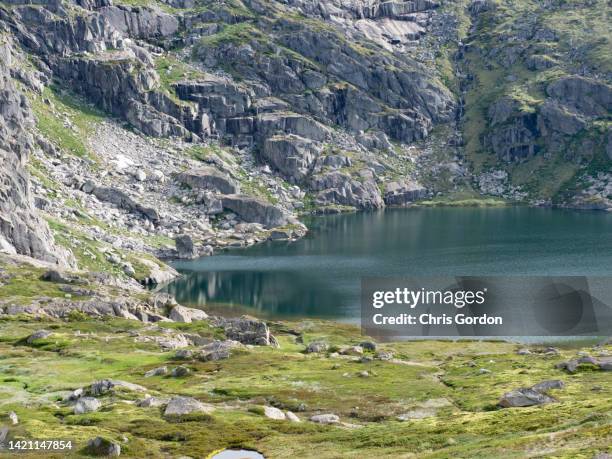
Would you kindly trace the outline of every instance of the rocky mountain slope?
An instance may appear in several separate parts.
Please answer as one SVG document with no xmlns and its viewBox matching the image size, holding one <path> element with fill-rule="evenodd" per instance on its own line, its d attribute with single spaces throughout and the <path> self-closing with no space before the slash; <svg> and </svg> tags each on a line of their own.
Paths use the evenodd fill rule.
<svg viewBox="0 0 612 459">
<path fill-rule="evenodd" d="M 154 257 L 206 255 L 220 247 L 248 245 L 264 239 L 301 237 L 306 230 L 298 221 L 300 213 L 377 209 L 390 205 L 409 205 L 422 199 L 457 200 L 493 195 L 513 201 L 607 209 L 609 205 L 610 126 L 609 7 L 605 1 L 585 3 L 471 1 L 319 2 L 252 0 L 196 1 L 12 0 L 0 2 L 3 58 L 2 128 L 4 145 L 2 246 L 5 250 L 87 268 L 123 272 L 141 281 L 159 282 L 172 276 Z"/>
</svg>

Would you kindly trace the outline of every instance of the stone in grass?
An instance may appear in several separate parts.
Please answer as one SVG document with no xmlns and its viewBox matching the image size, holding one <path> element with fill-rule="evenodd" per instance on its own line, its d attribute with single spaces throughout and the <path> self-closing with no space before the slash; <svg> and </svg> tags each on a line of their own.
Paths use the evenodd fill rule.
<svg viewBox="0 0 612 459">
<path fill-rule="evenodd" d="M 560 389 L 564 388 L 564 383 L 560 380 L 547 380 L 539 383 L 531 387 L 534 390 L 543 393 L 553 389 Z"/>
<path fill-rule="evenodd" d="M 310 417 L 310 421 L 321 424 L 334 424 L 339 423 L 340 419 L 338 415 L 332 414 L 321 414 L 319 415 L 315 415 Z"/>
<path fill-rule="evenodd" d="M 210 405 L 204 404 L 193 398 L 192 397 L 176 396 L 169 401 L 164 412 L 164 416 L 169 417 L 174 417 L 194 413 L 210 413 L 214 411 L 214 407 Z"/>
<path fill-rule="evenodd" d="M 150 407 L 159 407 L 164 405 L 168 403 L 168 399 L 167 398 L 157 397 L 151 396 L 147 394 L 144 399 L 138 402 L 138 406 L 147 408 Z"/>
<path fill-rule="evenodd" d="M 101 402 L 97 399 L 92 397 L 82 397 L 76 402 L 74 409 L 74 414 L 83 414 L 96 411 L 102 406 Z"/>
<path fill-rule="evenodd" d="M 277 408 L 269 406 L 264 406 L 263 409 L 264 415 L 268 418 L 276 420 L 284 420 L 287 418 L 286 417 L 285 413 L 281 410 Z"/>
<path fill-rule="evenodd" d="M 376 358 L 381 359 L 379 360 L 387 361 L 393 359 L 393 353 L 389 351 L 378 351 L 376 354 Z"/>
<path fill-rule="evenodd" d="M 297 415 L 290 411 L 287 411 L 286 414 L 286 418 L 291 422 L 301 422 L 300 418 Z"/>
<path fill-rule="evenodd" d="M 329 347 L 327 343 L 319 341 L 317 341 L 309 343 L 306 349 L 306 353 L 319 353 L 327 351 Z"/>
<path fill-rule="evenodd" d="M 17 425 L 19 423 L 19 419 L 17 415 L 14 411 L 10 411 L 8 415 L 9 419 L 13 425 Z"/>
<path fill-rule="evenodd" d="M 120 456 L 121 452 L 121 448 L 119 444 L 102 437 L 97 437 L 88 441 L 87 449 L 87 453 L 94 456 Z"/>
<path fill-rule="evenodd" d="M 131 383 L 125 381 L 119 380 L 104 379 L 93 383 L 90 388 L 90 393 L 93 395 L 101 395 L 116 388 L 119 388 L 132 391 L 141 391 L 143 392 L 147 390 L 146 388 L 137 384 Z"/>
<path fill-rule="evenodd" d="M 532 388 L 522 388 L 505 393 L 501 398 L 499 404 L 502 408 L 517 407 L 526 407 L 551 403 L 555 401 L 552 397 L 537 391 Z"/>
<path fill-rule="evenodd" d="M 191 350 L 187 349 L 180 349 L 182 350 L 178 350 L 175 354 L 175 359 L 186 360 L 191 359 L 195 353 Z"/>
<path fill-rule="evenodd" d="M 377 347 L 375 343 L 370 341 L 363 341 L 365 342 L 361 342 L 359 346 L 363 349 L 369 351 L 375 351 Z"/>
<path fill-rule="evenodd" d="M 227 340 L 224 341 L 216 341 L 212 343 L 206 345 L 202 347 L 200 352 L 198 355 L 198 359 L 205 362 L 208 361 L 216 361 L 226 359 L 231 356 L 231 350 L 236 347 L 241 346 L 237 341 Z"/>
<path fill-rule="evenodd" d="M 27 344 L 32 344 L 37 340 L 47 338 L 53 335 L 53 333 L 47 330 L 42 329 L 37 331 L 29 336 L 26 340 Z"/>
<path fill-rule="evenodd" d="M 183 377 L 187 376 L 191 373 L 190 369 L 184 366 L 178 366 L 172 370 L 171 375 L 173 377 Z"/>
<path fill-rule="evenodd" d="M 162 367 L 160 367 L 147 371 L 144 375 L 145 378 L 156 376 L 162 376 L 167 374 L 169 369 L 165 366 Z"/>
<path fill-rule="evenodd" d="M 193 321 L 199 321 L 207 319 L 208 315 L 203 311 L 199 309 L 191 308 L 184 307 L 184 306 L 177 305 L 170 311 L 169 318 L 175 322 L 190 323 Z"/>
</svg>

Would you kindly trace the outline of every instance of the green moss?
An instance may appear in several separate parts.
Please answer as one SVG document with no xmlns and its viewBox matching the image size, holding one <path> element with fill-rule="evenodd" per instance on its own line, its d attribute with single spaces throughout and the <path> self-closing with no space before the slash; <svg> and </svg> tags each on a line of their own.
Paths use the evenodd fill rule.
<svg viewBox="0 0 612 459">
<path fill-rule="evenodd" d="M 0 320 L 0 372 L 0 409 L 17 411 L 21 423 L 10 430 L 13 438 L 71 438 L 77 447 L 65 457 L 78 457 L 90 438 L 100 435 L 121 444 L 123 457 L 151 457 L 183 455 L 202 458 L 214 451 L 231 447 L 259 450 L 268 457 L 397 457 L 409 450 L 422 457 L 523 457 L 540 452 L 562 458 L 591 457 L 598 451 L 607 451 L 612 438 L 610 381 L 605 372 L 583 371 L 569 375 L 555 368 L 556 363 L 574 356 L 579 349 L 561 347 L 559 355 L 517 355 L 515 344 L 492 341 L 417 341 L 379 344 L 380 349 L 393 351 L 402 364 L 375 360 L 367 363 L 315 354 L 302 354 L 305 345 L 295 342 L 295 333 L 300 333 L 304 342 L 323 339 L 335 346 L 358 343 L 364 339 L 356 326 L 322 321 L 277 322 L 269 324 L 280 343 L 280 349 L 257 347 L 233 354 L 231 358 L 216 362 L 190 361 L 191 375 L 184 378 L 160 377 L 144 378 L 144 372 L 162 365 L 172 367 L 178 365 L 173 352 L 162 352 L 155 343 L 136 341 L 134 331 L 141 336 L 164 336 L 163 332 L 134 321 L 119 319 L 72 321 L 39 321 L 13 318 Z M 164 418 L 162 408 L 141 408 L 132 402 L 143 397 L 141 392 L 119 391 L 101 396 L 102 410 L 78 416 L 61 400 L 66 392 L 103 378 L 121 379 L 146 386 L 148 393 L 157 396 L 187 395 L 217 406 L 213 414 L 195 414 L 173 419 Z M 545 379 L 562 379 L 567 387 L 552 393 L 559 403 L 533 408 L 496 409 L 500 395 L 513 388 L 530 385 Z M 448 401 L 432 418 L 399 423 L 394 417 L 431 399 Z M 357 428 L 322 426 L 306 420 L 312 413 L 335 412 L 345 422 L 363 427 Z M 269 420 L 262 415 L 264 405 L 295 411 L 304 421 L 297 423 Z M 186 333 L 195 333 L 210 337 L 218 332 L 204 323 L 181 324 L 169 323 L 163 327 Z M 50 329 L 56 334 L 31 346 L 20 345 L 24 338 L 40 328 Z M 357 374 L 365 369 L 372 375 L 364 379 Z M 492 373 L 480 374 L 479 368 L 488 368 Z"/>
<path fill-rule="evenodd" d="M 37 127 L 41 134 L 53 142 L 66 153 L 81 157 L 91 157 L 91 152 L 85 141 L 93 131 L 95 124 L 103 119 L 102 113 L 92 108 L 80 99 L 67 93 L 62 93 L 55 86 L 45 88 L 41 96 L 31 97 L 32 104 L 37 121 Z M 66 126 L 66 121 L 70 122 L 71 126 Z M 51 103 L 46 103 L 45 99 Z"/>
</svg>

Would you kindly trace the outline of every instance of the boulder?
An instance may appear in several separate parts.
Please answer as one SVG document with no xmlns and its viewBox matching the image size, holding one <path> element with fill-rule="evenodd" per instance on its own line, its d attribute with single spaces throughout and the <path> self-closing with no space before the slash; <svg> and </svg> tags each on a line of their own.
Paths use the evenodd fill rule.
<svg viewBox="0 0 612 459">
<path fill-rule="evenodd" d="M 240 343 L 230 340 L 226 340 L 224 341 L 216 341 L 212 343 L 206 345 L 202 347 L 198 355 L 198 359 L 202 361 L 216 361 L 226 359 L 231 356 L 231 350 L 239 345 Z"/>
<path fill-rule="evenodd" d="M 202 403 L 192 397 L 176 396 L 169 401 L 164 412 L 164 416 L 168 417 L 172 417 L 195 413 L 210 413 L 214 411 L 214 407 L 210 405 Z"/>
<path fill-rule="evenodd" d="M 511 391 L 504 394 L 499 401 L 499 405 L 504 408 L 515 407 L 525 407 L 550 403 L 555 401 L 552 397 L 537 391 L 532 388 L 523 388 Z"/>
<path fill-rule="evenodd" d="M 144 377 L 147 378 L 155 376 L 162 376 L 167 374 L 169 369 L 165 366 L 161 367 L 160 367 L 147 371 L 144 375 Z"/>
<path fill-rule="evenodd" d="M 97 399 L 93 397 L 82 397 L 77 400 L 74 409 L 74 414 L 83 414 L 96 411 L 102 406 L 101 402 Z"/>
<path fill-rule="evenodd" d="M 43 329 L 36 332 L 28 336 L 26 340 L 27 344 L 32 344 L 37 340 L 46 338 L 52 336 L 53 334 L 52 332 Z"/>
<path fill-rule="evenodd" d="M 172 370 L 171 375 L 173 377 L 183 377 L 187 376 L 191 373 L 190 369 L 184 366 L 178 366 Z"/>
<path fill-rule="evenodd" d="M 231 195 L 223 196 L 222 200 L 222 204 L 224 208 L 237 214 L 243 221 L 254 223 L 259 223 L 268 228 L 283 226 L 289 222 L 289 214 L 277 207 L 261 199 L 245 195 L 236 195 Z"/>
<path fill-rule="evenodd" d="M 87 446 L 86 450 L 88 454 L 95 456 L 102 456 L 113 457 L 120 456 L 121 452 L 121 448 L 119 444 L 102 437 L 96 437 L 96 438 L 89 440 Z"/>
<path fill-rule="evenodd" d="M 346 172 L 334 171 L 314 176 L 310 181 L 310 186 L 313 191 L 319 191 L 316 195 L 316 201 L 319 205 L 324 206 L 334 204 L 350 206 L 365 210 L 383 208 L 385 204 L 382 198 L 377 184 L 370 170 L 366 169 L 360 171 L 360 180 L 355 179 Z"/>
<path fill-rule="evenodd" d="M 422 185 L 415 181 L 409 180 L 405 180 L 401 181 L 388 182 L 385 187 L 384 201 L 387 206 L 404 206 L 417 200 L 425 198 L 427 195 L 427 190 Z"/>
<path fill-rule="evenodd" d="M 587 123 L 584 117 L 572 111 L 567 107 L 563 106 L 557 102 L 549 99 L 542 104 L 539 114 L 540 130 L 545 135 L 552 131 L 559 132 L 566 135 L 575 135 L 586 127 Z"/>
<path fill-rule="evenodd" d="M 211 167 L 203 167 L 201 168 L 180 173 L 175 176 L 177 181 L 194 189 L 211 190 L 223 194 L 237 194 L 240 190 L 238 184 L 228 176 L 222 173 L 216 169 Z"/>
<path fill-rule="evenodd" d="M 276 420 L 284 420 L 286 419 L 286 415 L 280 409 L 273 407 L 267 406 L 263 407 L 264 411 L 264 415 L 268 418 Z"/>
<path fill-rule="evenodd" d="M 268 345 L 277 346 L 278 344 L 275 338 L 270 332 L 266 323 L 254 318 L 248 316 L 244 316 L 239 318 L 217 318 L 215 325 L 223 328 L 228 339 L 236 341 L 242 344 L 268 346 Z"/>
<path fill-rule="evenodd" d="M 185 235 L 180 235 L 175 238 L 175 244 L 177 252 L 178 258 L 185 259 L 191 259 L 196 258 L 198 254 L 193 242 L 191 236 L 183 234 Z"/>
<path fill-rule="evenodd" d="M 375 342 L 369 341 L 365 341 L 363 342 L 362 342 L 358 345 L 364 350 L 371 351 L 375 351 L 377 347 Z"/>
<path fill-rule="evenodd" d="M 154 223 L 158 223 L 160 220 L 160 214 L 153 208 L 144 206 L 137 202 L 120 189 L 109 187 L 96 186 L 92 189 L 91 193 L 101 201 L 112 203 L 119 208 L 124 209 L 132 213 L 137 214 L 149 220 Z"/>
<path fill-rule="evenodd" d="M 207 319 L 208 315 L 203 311 L 199 309 L 185 307 L 180 305 L 177 305 L 172 308 L 168 317 L 175 322 L 190 323 L 194 321 L 199 321 Z"/>
</svg>

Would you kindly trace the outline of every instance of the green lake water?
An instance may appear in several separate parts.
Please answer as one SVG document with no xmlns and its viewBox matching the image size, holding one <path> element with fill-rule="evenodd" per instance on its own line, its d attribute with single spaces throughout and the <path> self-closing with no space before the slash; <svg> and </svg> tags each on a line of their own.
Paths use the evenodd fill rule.
<svg viewBox="0 0 612 459">
<path fill-rule="evenodd" d="M 293 243 L 272 241 L 245 249 L 237 249 L 191 261 L 180 261 L 173 264 L 185 276 L 166 287 L 180 303 L 205 307 L 209 310 L 222 310 L 226 315 L 249 313 L 257 316 L 274 318 L 313 317 L 355 321 L 360 317 L 359 295 L 361 278 L 365 276 L 401 277 L 407 276 L 532 275 L 612 275 L 612 213 L 518 207 L 503 208 L 466 208 L 388 209 L 383 211 L 319 217 L 306 220 L 311 232 L 303 239 Z"/>
</svg>

